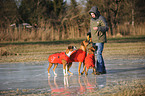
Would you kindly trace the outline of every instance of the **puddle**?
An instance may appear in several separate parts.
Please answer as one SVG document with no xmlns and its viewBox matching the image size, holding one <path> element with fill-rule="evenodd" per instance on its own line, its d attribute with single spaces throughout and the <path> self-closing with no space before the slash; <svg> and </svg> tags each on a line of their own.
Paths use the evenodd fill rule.
<svg viewBox="0 0 145 96">
<path fill-rule="evenodd" d="M 123 60 L 117 59 L 113 61 L 111 60 L 105 60 L 107 70 L 107 74 L 101 75 L 92 75 L 92 69 L 89 69 L 88 76 L 83 75 L 79 76 L 77 72 L 78 68 L 78 63 L 74 63 L 71 68 L 70 71 L 74 73 L 74 75 L 64 76 L 66 77 L 63 76 L 62 65 L 59 64 L 56 70 L 57 76 L 57 77 L 53 75 L 52 68 L 50 72 L 51 76 L 49 77 L 48 78 L 47 71 L 48 63 L 47 61 L 41 62 L 32 62 L 20 63 L 16 64 L 14 63 L 8 64 L 10 63 L 1 64 L 0 67 L 0 92 L 4 91 L 15 90 L 16 90 L 22 94 L 27 94 L 31 93 L 40 94 L 47 93 L 55 95 L 79 95 L 84 94 L 88 92 L 94 92 L 101 89 L 106 87 L 110 87 L 116 85 L 120 81 L 128 81 L 138 79 L 144 79 L 145 77 L 145 59 L 139 60 L 141 59 L 131 60 Z"/>
</svg>

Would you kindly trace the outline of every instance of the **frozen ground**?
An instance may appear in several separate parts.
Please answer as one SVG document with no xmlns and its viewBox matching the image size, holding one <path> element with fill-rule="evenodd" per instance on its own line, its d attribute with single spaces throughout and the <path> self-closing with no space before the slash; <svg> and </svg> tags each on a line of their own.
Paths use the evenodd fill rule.
<svg viewBox="0 0 145 96">
<path fill-rule="evenodd" d="M 105 59 L 107 74 L 101 75 L 92 75 L 92 69 L 89 69 L 89 75 L 87 76 L 81 75 L 83 76 L 79 76 L 77 72 L 78 68 L 78 63 L 74 63 L 70 70 L 70 71 L 74 73 L 74 75 L 71 75 L 64 77 L 62 71 L 62 65 L 59 64 L 59 65 L 56 70 L 56 72 L 58 75 L 57 77 L 53 75 L 52 70 L 51 68 L 51 75 L 52 76 L 48 77 L 47 72 L 48 63 L 47 61 L 41 62 L 35 62 L 15 63 L 8 63 L 0 64 L 0 95 L 4 95 L 9 93 L 9 95 L 13 95 L 14 93 L 23 95 L 32 94 L 40 94 L 47 93 L 53 95 L 79 95 L 84 94 L 90 92 L 94 92 L 102 89 L 106 87 L 110 88 L 115 85 L 119 84 L 119 82 L 125 81 L 129 81 L 129 82 L 133 80 L 141 79 L 145 80 L 145 57 L 138 56 L 137 58 L 136 56 L 128 57 L 130 56 L 122 57 L 118 56 L 106 58 Z M 102 93 L 100 94 L 104 94 L 106 93 Z"/>
</svg>

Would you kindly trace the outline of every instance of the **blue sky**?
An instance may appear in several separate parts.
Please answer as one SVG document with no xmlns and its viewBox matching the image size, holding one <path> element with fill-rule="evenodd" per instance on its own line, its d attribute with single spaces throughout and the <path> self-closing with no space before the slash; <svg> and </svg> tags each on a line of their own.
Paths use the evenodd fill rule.
<svg viewBox="0 0 145 96">
<path fill-rule="evenodd" d="M 66 3 L 70 3 L 71 0 L 65 0 L 63 0 L 68 2 Z M 82 0 L 76 0 L 78 2 Z"/>
</svg>

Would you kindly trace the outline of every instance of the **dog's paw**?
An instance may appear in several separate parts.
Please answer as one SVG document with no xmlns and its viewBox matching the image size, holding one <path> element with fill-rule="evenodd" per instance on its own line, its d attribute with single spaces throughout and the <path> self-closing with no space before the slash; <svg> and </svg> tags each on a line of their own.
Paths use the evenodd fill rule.
<svg viewBox="0 0 145 96">
<path fill-rule="evenodd" d="M 94 72 L 94 75 L 102 75 L 98 72 Z"/>
<path fill-rule="evenodd" d="M 64 76 L 68 76 L 68 74 L 64 74 Z"/>
<path fill-rule="evenodd" d="M 81 75 L 85 74 L 83 73 L 82 71 Z"/>
<path fill-rule="evenodd" d="M 72 75 L 73 75 L 73 73 L 69 73 Z"/>
<path fill-rule="evenodd" d="M 48 73 L 48 76 L 50 76 L 50 73 Z"/>
<path fill-rule="evenodd" d="M 54 73 L 55 76 L 58 76 L 56 75 L 58 74 Z"/>
<path fill-rule="evenodd" d="M 56 72 L 54 70 L 54 75 L 57 76 Z"/>
<path fill-rule="evenodd" d="M 81 73 L 78 74 L 81 75 Z"/>
<path fill-rule="evenodd" d="M 88 75 L 88 73 L 85 73 L 85 75 Z"/>
</svg>

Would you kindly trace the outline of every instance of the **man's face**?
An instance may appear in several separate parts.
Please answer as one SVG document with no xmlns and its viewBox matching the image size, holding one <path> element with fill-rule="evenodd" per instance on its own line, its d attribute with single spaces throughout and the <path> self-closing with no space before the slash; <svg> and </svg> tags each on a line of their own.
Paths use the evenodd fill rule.
<svg viewBox="0 0 145 96">
<path fill-rule="evenodd" d="M 95 14 L 93 13 L 91 13 L 92 18 L 95 18 Z"/>
</svg>

